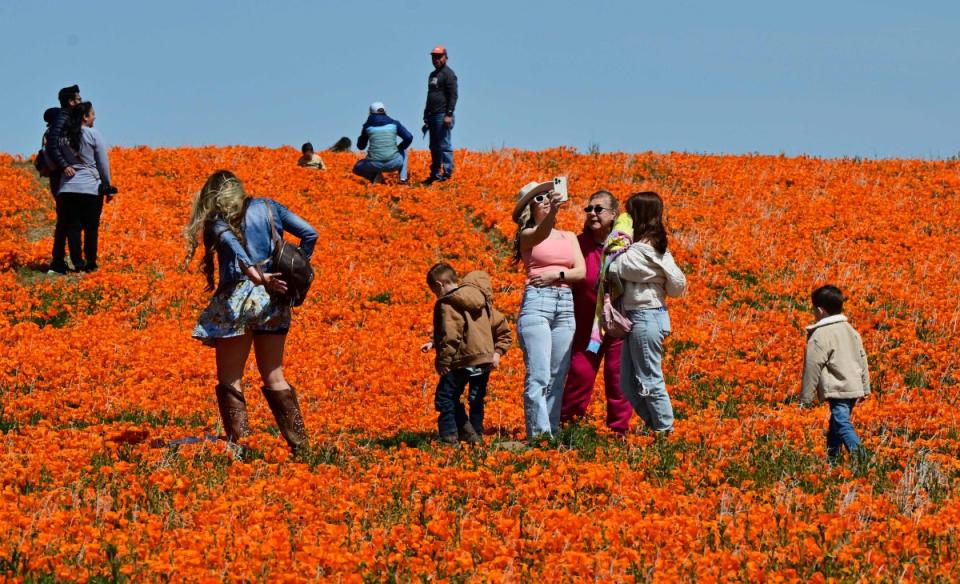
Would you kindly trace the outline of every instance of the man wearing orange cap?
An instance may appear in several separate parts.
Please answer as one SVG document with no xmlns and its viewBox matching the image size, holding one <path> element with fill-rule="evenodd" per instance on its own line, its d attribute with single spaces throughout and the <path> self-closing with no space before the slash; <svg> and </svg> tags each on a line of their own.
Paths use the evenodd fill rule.
<svg viewBox="0 0 960 584">
<path fill-rule="evenodd" d="M 444 46 L 438 45 L 430 52 L 434 69 L 428 77 L 428 90 L 423 119 L 425 132 L 429 130 L 429 142 L 431 154 L 431 162 L 430 175 L 425 184 L 446 180 L 451 177 L 454 165 L 451 135 L 454 124 L 454 112 L 458 97 L 458 80 L 453 70 L 447 66 L 447 53 Z"/>
</svg>

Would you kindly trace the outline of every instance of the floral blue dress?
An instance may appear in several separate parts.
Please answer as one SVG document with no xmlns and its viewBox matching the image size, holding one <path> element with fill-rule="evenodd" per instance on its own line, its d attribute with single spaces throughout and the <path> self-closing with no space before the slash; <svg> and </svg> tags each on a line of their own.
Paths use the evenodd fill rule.
<svg viewBox="0 0 960 584">
<path fill-rule="evenodd" d="M 265 288 L 248 280 L 242 266 L 261 265 L 266 272 L 270 269 L 268 259 L 272 251 L 274 230 L 281 238 L 285 230 L 300 239 L 300 246 L 310 258 L 317 239 L 317 233 L 308 223 L 279 203 L 268 198 L 255 198 L 247 203 L 243 225 L 244 242 L 240 241 L 226 223 L 217 217 L 204 228 L 204 245 L 216 248 L 220 285 L 199 317 L 191 336 L 212 347 L 218 339 L 242 336 L 248 331 L 258 334 L 287 334 L 291 321 L 291 309 L 288 303 L 273 300 Z M 271 217 L 274 223 L 271 229 Z"/>
<path fill-rule="evenodd" d="M 192 336 L 209 346 L 213 346 L 217 339 L 242 336 L 249 330 L 256 334 L 287 334 L 291 323 L 291 308 L 283 303 L 273 301 L 264 287 L 247 280 L 241 280 L 230 287 L 214 294 L 206 308 L 202 311 L 194 328 Z"/>
</svg>

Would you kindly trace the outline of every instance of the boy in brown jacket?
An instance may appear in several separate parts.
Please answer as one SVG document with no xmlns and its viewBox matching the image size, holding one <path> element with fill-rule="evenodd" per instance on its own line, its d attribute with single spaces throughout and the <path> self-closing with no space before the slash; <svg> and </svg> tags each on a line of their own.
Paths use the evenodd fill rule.
<svg viewBox="0 0 960 584">
<path fill-rule="evenodd" d="M 506 353 L 512 342 L 511 330 L 503 315 L 492 306 L 493 292 L 489 276 L 483 271 L 469 272 L 460 281 L 454 269 L 446 263 L 437 263 L 427 273 L 427 284 L 437 297 L 433 314 L 433 340 L 421 346 L 423 353 L 432 347 L 436 348 L 435 367 L 440 378 L 435 395 L 435 407 L 438 412 L 438 425 L 441 442 L 454 445 L 461 439 L 471 443 L 480 442 L 483 431 L 484 401 L 490 371 L 498 366 L 501 356 Z M 469 419 L 460 398 L 468 383 Z"/>
<path fill-rule="evenodd" d="M 856 404 L 870 393 L 870 385 L 867 358 L 860 335 L 847 321 L 843 313 L 844 296 L 839 289 L 831 285 L 825 285 L 812 292 L 812 303 L 817 322 L 807 327 L 808 339 L 805 352 L 801 394 L 800 399 L 802 405 L 810 405 L 815 397 L 828 402 L 831 414 L 827 436 L 827 452 L 830 462 L 839 458 L 842 445 L 853 454 L 862 444 L 849 419 Z"/>
</svg>

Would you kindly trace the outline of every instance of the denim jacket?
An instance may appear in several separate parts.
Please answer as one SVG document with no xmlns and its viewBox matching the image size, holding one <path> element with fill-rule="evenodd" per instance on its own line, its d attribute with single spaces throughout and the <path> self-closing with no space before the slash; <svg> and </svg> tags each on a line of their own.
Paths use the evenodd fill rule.
<svg viewBox="0 0 960 584">
<path fill-rule="evenodd" d="M 230 284 L 248 279 L 243 268 L 267 260 L 260 268 L 269 273 L 272 267 L 269 260 L 273 249 L 272 234 L 268 219 L 267 205 L 271 205 L 274 224 L 278 237 L 283 237 L 284 230 L 289 232 L 300 239 L 300 246 L 310 259 L 318 236 L 316 230 L 300 217 L 287 209 L 284 205 L 267 198 L 253 198 L 248 202 L 242 227 L 247 246 L 241 243 L 223 219 L 218 217 L 206 223 L 203 236 L 204 244 L 216 247 L 219 270 L 219 280 L 218 291 Z"/>
</svg>

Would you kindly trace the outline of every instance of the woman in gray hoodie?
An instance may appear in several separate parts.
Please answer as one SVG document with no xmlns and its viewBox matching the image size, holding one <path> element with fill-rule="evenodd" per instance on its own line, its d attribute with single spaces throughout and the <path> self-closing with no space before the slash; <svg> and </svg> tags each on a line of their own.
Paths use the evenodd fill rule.
<svg viewBox="0 0 960 584">
<path fill-rule="evenodd" d="M 97 259 L 99 224 L 105 196 L 111 183 L 108 155 L 108 148 L 99 131 L 94 128 L 96 113 L 91 102 L 83 102 L 72 110 L 66 128 L 69 148 L 63 148 L 62 153 L 75 172 L 72 176 L 66 177 L 60 182 L 57 193 L 62 206 L 62 219 L 72 262 L 76 270 L 91 272 L 97 269 Z"/>
</svg>

